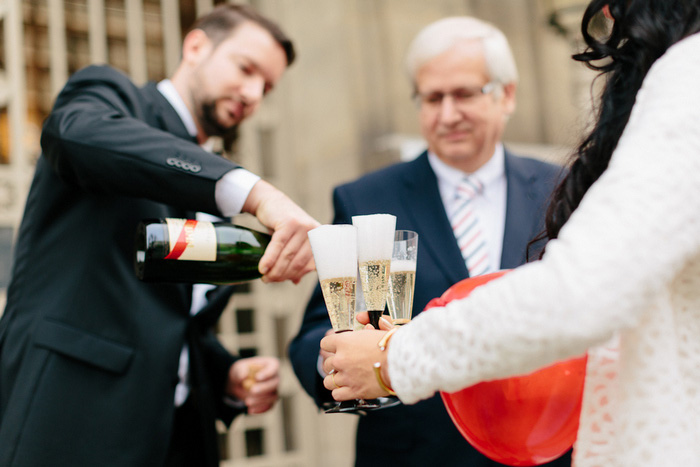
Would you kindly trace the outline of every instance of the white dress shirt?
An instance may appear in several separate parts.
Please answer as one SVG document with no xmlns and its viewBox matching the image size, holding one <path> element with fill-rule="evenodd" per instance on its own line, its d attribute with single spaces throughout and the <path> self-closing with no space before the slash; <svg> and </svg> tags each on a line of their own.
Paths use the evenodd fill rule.
<svg viewBox="0 0 700 467">
<path fill-rule="evenodd" d="M 474 176 L 484 185 L 483 193 L 474 199 L 473 205 L 486 238 L 491 271 L 496 271 L 500 269 L 504 232 L 506 209 L 507 187 L 505 172 L 504 146 L 499 143 L 496 147 L 494 154 L 483 166 L 473 173 L 467 174 L 444 163 L 434 153 L 428 152 L 429 163 L 436 175 L 441 198 L 449 219 L 458 206 L 457 188 L 464 175 Z"/>
</svg>

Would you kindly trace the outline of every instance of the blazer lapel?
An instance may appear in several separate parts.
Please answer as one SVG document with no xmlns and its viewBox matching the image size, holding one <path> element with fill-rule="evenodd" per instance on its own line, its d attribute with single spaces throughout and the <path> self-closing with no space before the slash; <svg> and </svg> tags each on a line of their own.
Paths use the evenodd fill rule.
<svg viewBox="0 0 700 467">
<path fill-rule="evenodd" d="M 435 262 L 446 275 L 450 283 L 455 283 L 468 276 L 468 272 L 455 239 L 440 196 L 436 177 L 428 161 L 427 152 L 425 152 L 414 161 L 410 173 L 405 174 L 401 188 L 400 199 L 404 200 L 407 213 L 412 225 L 419 233 L 419 256 L 423 250 L 433 257 Z"/>
<path fill-rule="evenodd" d="M 149 81 L 141 90 L 145 98 L 152 103 L 153 115 L 157 122 L 157 126 L 178 137 L 198 143 L 196 137 L 192 137 L 188 132 L 182 120 L 175 110 L 168 101 L 157 88 L 156 83 Z"/>
<path fill-rule="evenodd" d="M 223 312 L 229 301 L 235 289 L 235 285 L 220 285 L 206 293 L 207 302 L 202 308 L 192 319 L 202 324 L 202 328 L 209 328 L 214 326 Z"/>
<path fill-rule="evenodd" d="M 516 158 L 506 151 L 505 156 L 505 171 L 507 182 L 507 195 L 506 214 L 501 265 L 501 269 L 510 269 L 518 266 L 525 262 L 528 244 L 539 232 L 542 216 L 540 194 L 537 189 L 538 177 L 537 173 L 527 168 Z"/>
</svg>

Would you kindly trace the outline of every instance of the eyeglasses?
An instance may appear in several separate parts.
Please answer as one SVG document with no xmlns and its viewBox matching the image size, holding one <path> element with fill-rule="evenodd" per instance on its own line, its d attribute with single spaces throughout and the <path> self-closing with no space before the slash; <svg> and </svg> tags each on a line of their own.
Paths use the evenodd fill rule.
<svg viewBox="0 0 700 467">
<path fill-rule="evenodd" d="M 479 97 L 493 92 L 499 83 L 492 81 L 481 87 L 466 87 L 458 88 L 449 92 L 440 92 L 420 93 L 416 92 L 414 95 L 414 100 L 419 107 L 424 107 L 433 110 L 441 107 L 445 98 L 450 96 L 456 106 L 463 107 L 472 103 Z"/>
</svg>

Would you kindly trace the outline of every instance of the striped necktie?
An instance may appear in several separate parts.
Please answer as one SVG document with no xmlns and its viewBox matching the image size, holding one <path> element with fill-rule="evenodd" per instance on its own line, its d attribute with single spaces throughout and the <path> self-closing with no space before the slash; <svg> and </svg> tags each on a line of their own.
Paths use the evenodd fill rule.
<svg viewBox="0 0 700 467">
<path fill-rule="evenodd" d="M 483 185 L 477 178 L 463 178 L 457 189 L 457 208 L 451 218 L 451 223 L 456 240 L 466 264 L 470 278 L 490 272 L 490 264 L 485 235 L 481 228 L 478 217 L 473 205 L 474 198 L 483 192 Z"/>
</svg>

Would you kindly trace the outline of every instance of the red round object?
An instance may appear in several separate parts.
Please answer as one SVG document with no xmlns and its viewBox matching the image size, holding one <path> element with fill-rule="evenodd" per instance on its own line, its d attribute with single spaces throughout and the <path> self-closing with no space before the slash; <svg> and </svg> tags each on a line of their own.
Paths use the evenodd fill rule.
<svg viewBox="0 0 700 467">
<path fill-rule="evenodd" d="M 565 453 L 575 442 L 581 408 L 586 359 L 586 355 L 555 364 L 527 375 L 480 383 L 453 393 L 440 392 L 450 416 L 460 432 L 477 450 L 495 461 L 514 466 L 528 466 L 539 465 L 555 459 Z M 426 307 L 443 306 L 452 300 L 466 297 L 475 288 L 508 272 L 508 270 L 463 280 L 448 289 L 441 297 L 430 302 Z"/>
</svg>

